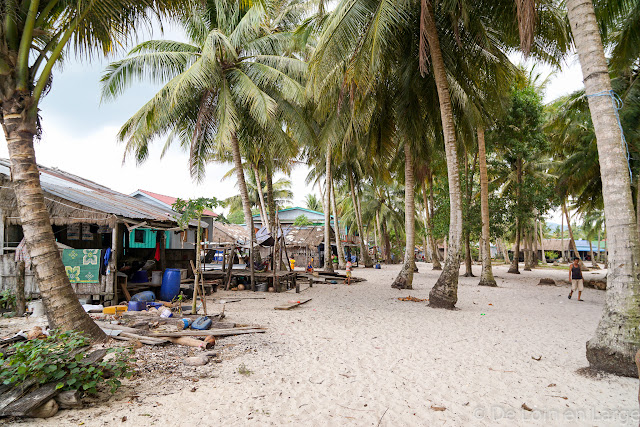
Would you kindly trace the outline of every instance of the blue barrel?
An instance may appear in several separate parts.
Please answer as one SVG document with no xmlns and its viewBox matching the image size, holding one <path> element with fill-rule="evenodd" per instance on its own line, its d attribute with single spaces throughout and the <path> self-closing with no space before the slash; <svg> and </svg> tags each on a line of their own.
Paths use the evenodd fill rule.
<svg viewBox="0 0 640 427">
<path fill-rule="evenodd" d="M 169 268 L 164 271 L 161 287 L 159 294 L 160 300 L 165 301 L 170 301 L 180 294 L 180 288 L 181 274 L 179 269 L 173 269 Z"/>
</svg>

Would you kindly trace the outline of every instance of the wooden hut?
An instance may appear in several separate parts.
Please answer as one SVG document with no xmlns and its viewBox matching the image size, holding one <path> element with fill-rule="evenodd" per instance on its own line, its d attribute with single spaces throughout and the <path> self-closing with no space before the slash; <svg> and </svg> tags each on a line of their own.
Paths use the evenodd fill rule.
<svg viewBox="0 0 640 427">
<path fill-rule="evenodd" d="M 168 249 L 168 238 L 171 232 L 179 231 L 175 218 L 177 214 L 171 210 L 149 204 L 96 183 L 58 169 L 39 166 L 41 183 L 55 236 L 60 246 L 77 250 L 100 250 L 101 262 L 106 251 L 110 248 L 110 255 L 104 269 L 100 269 L 99 278 L 77 282 L 71 281 L 77 295 L 90 296 L 107 302 L 118 301 L 116 273 L 126 259 L 150 260 L 159 257 L 157 268 L 162 270 L 166 267 L 188 269 L 189 261 L 195 259 L 195 252 L 191 250 Z M 16 251 L 23 238 L 21 222 L 11 181 L 10 164 L 7 159 L 0 159 L 0 290 L 16 287 Z M 39 294 L 34 272 L 28 266 L 25 271 L 25 294 L 32 297 Z M 194 220 L 190 226 L 198 225 Z M 201 223 L 202 227 L 207 227 L 207 223 Z"/>
</svg>

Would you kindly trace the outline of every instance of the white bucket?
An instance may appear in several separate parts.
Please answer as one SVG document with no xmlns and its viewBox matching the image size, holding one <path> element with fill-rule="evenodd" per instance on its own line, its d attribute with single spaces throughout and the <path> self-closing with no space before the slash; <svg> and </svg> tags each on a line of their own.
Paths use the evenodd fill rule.
<svg viewBox="0 0 640 427">
<path fill-rule="evenodd" d="M 157 285 L 161 285 L 162 281 L 163 273 L 162 271 L 152 271 L 152 278 L 151 283 Z"/>
<path fill-rule="evenodd" d="M 45 316 L 45 312 L 43 304 L 44 303 L 40 300 L 35 300 L 28 303 L 28 309 L 31 313 L 31 317 L 40 317 Z"/>
</svg>

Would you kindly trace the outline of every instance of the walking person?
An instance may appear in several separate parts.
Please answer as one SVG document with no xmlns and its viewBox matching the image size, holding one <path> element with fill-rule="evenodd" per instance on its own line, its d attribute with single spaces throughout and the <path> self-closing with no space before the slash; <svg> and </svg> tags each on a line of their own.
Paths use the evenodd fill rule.
<svg viewBox="0 0 640 427">
<path fill-rule="evenodd" d="M 579 265 L 579 258 L 575 257 L 570 267 L 569 276 L 571 283 L 571 291 L 567 298 L 571 299 L 574 291 L 577 289 L 578 291 L 578 301 L 584 301 L 581 299 L 581 295 L 584 288 L 584 282 L 582 273 L 581 269 Z"/>
</svg>

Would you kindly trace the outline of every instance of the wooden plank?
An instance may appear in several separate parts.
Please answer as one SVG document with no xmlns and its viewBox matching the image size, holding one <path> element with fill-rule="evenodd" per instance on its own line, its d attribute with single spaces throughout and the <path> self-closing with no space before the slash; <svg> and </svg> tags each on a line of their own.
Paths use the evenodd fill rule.
<svg viewBox="0 0 640 427">
<path fill-rule="evenodd" d="M 310 298 L 305 300 L 300 300 L 299 302 L 291 303 L 285 305 L 279 306 L 277 306 L 273 309 L 280 310 L 290 310 L 301 305 L 313 300 Z"/>
<path fill-rule="evenodd" d="M 21 417 L 25 416 L 29 416 L 31 412 L 39 407 L 55 396 L 59 392 L 56 389 L 56 383 L 54 382 L 45 385 L 29 393 L 5 407 L 0 413 L 0 416 L 17 416 Z"/>
<path fill-rule="evenodd" d="M 18 399 L 25 394 L 28 389 L 37 382 L 34 380 L 28 380 L 23 383 L 12 388 L 9 386 L 10 390 L 3 392 L 0 396 L 0 413 L 10 404 Z"/>
<path fill-rule="evenodd" d="M 237 335 L 257 333 L 264 333 L 267 331 L 263 329 L 252 329 L 232 328 L 234 329 L 219 330 L 221 329 L 215 330 L 191 331 L 171 332 L 161 332 L 150 334 L 151 337 L 179 337 L 202 336 L 209 336 L 220 337 Z"/>
</svg>

